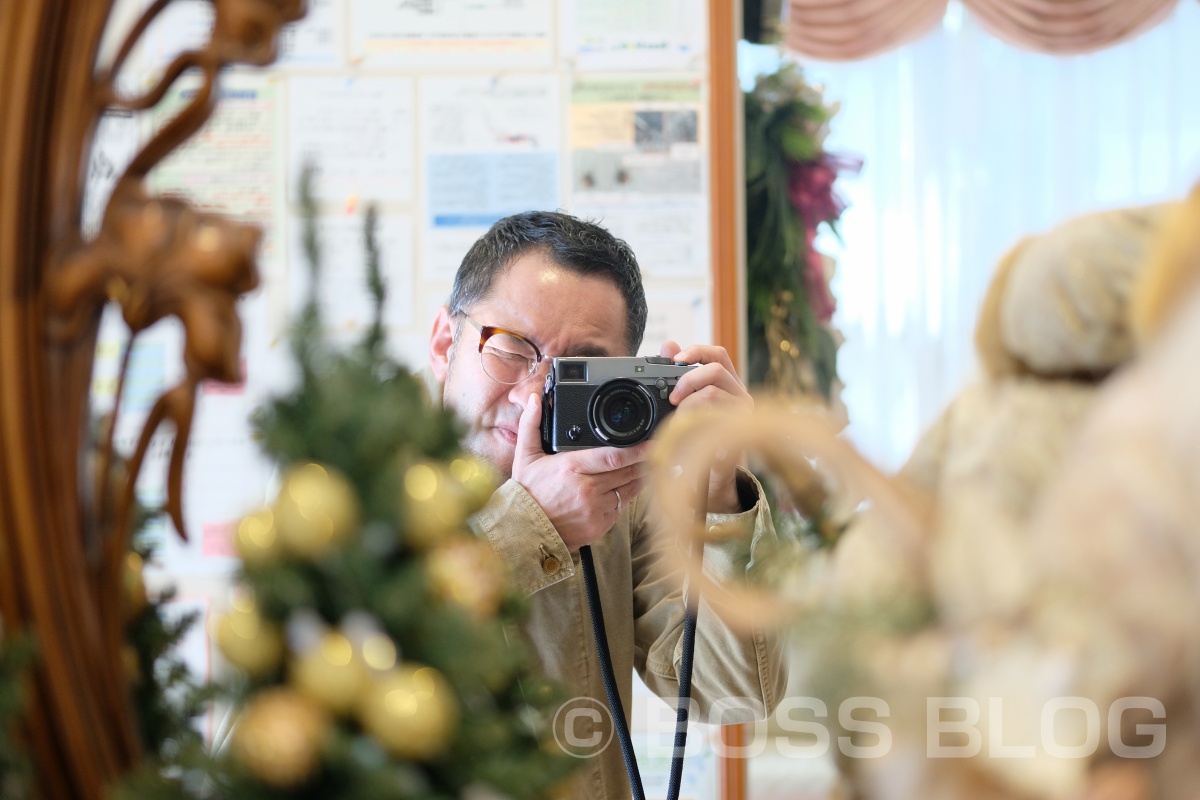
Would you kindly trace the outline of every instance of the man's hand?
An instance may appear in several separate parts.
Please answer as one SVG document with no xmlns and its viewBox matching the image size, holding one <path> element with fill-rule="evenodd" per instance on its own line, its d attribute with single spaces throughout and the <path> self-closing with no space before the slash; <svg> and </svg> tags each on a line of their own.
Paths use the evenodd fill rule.
<svg viewBox="0 0 1200 800">
<path fill-rule="evenodd" d="M 660 355 L 684 363 L 702 365 L 682 376 L 670 395 L 669 400 L 677 409 L 676 413 L 683 414 L 695 409 L 703 408 L 716 409 L 731 416 L 752 413 L 754 401 L 738 376 L 724 347 L 696 345 L 683 349 L 675 341 L 666 341 L 660 349 Z M 710 474 L 708 506 L 707 511 L 711 513 L 736 513 L 742 511 L 736 485 L 736 471 L 740 453 L 727 453 L 723 459 L 714 466 Z"/>
<path fill-rule="evenodd" d="M 540 424 L 542 411 L 540 398 L 535 394 L 530 396 L 520 418 L 511 477 L 535 499 L 572 553 L 600 538 L 614 525 L 620 510 L 630 503 L 644 487 L 644 461 L 649 450 L 646 443 L 627 448 L 605 447 L 547 455 L 541 447 Z"/>
</svg>

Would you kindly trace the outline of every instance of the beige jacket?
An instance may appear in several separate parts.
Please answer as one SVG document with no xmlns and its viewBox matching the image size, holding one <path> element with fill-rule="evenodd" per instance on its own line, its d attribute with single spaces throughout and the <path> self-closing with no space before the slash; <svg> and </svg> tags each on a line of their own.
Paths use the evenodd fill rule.
<svg viewBox="0 0 1200 800">
<path fill-rule="evenodd" d="M 506 562 L 519 589 L 531 598 L 531 610 L 521 630 L 546 673 L 574 688 L 580 697 L 595 698 L 600 704 L 575 701 L 571 708 L 607 709 L 578 553 L 572 555 L 536 501 L 516 481 L 508 480 L 469 522 L 476 533 L 487 538 Z M 649 688 L 675 707 L 685 610 L 678 578 L 661 573 L 654 554 L 653 515 L 645 492 L 623 509 L 614 527 L 592 547 L 610 651 L 627 719 L 631 719 L 632 674 L 635 667 Z M 692 685 L 700 722 L 708 722 L 715 703 L 724 724 L 765 717 L 775 709 L 785 690 L 786 677 L 780 641 L 762 631 L 744 634 L 731 630 L 702 603 L 697 628 Z M 751 509 L 739 514 L 709 514 L 709 525 L 738 522 L 746 532 L 746 539 L 705 545 L 704 567 L 713 578 L 723 579 L 746 573 L 762 540 L 776 536 L 760 484 L 746 471 L 739 476 L 740 494 L 757 499 Z M 600 800 L 630 796 L 623 760 L 606 711 L 598 730 L 573 729 L 578 736 L 587 740 L 594 732 L 607 746 L 583 765 L 573 797 Z M 440 385 L 427 376 L 432 396 L 440 399 Z M 737 553 L 746 550 L 745 541 L 750 541 L 750 561 Z"/>
</svg>

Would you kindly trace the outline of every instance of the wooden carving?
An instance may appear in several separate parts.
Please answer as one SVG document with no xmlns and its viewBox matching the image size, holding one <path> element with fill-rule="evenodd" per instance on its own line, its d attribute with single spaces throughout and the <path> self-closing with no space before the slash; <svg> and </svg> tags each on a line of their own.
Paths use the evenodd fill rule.
<svg viewBox="0 0 1200 800">
<path fill-rule="evenodd" d="M 304 15 L 304 0 L 212 0 L 215 27 L 205 47 L 179 54 L 153 89 L 138 97 L 121 98 L 112 80 L 140 37 L 172 0 L 154 0 L 129 34 L 107 72 L 96 75 L 94 64 L 112 0 L 22 0 L 0 3 L 0 339 L 0 612 L 6 630 L 31 632 L 39 649 L 23 735 L 35 759 L 39 795 L 56 798 L 103 798 L 105 787 L 139 761 L 139 739 L 121 662 L 121 565 L 129 544 L 133 487 L 151 435 L 167 420 L 175 426 L 175 442 L 169 469 L 167 510 L 182 534 L 181 475 L 197 390 L 201 380 L 237 381 L 241 329 L 234 305 L 238 295 L 256 286 L 258 229 L 194 209 L 179 199 L 150 196 L 144 179 L 153 166 L 203 126 L 215 107 L 217 74 L 228 63 L 264 65 L 275 59 L 280 28 Z M 116 469 L 109 423 L 97 460 L 84 458 L 92 362 L 101 309 L 109 301 L 118 303 L 133 335 L 166 316 L 177 316 L 185 328 L 184 380 L 156 401 L 128 466 Z M 184 71 L 199 72 L 204 82 L 189 104 L 140 151 L 115 186 L 97 238 L 86 243 L 80 233 L 85 167 L 99 116 L 108 108 L 143 110 L 153 107 Z"/>
</svg>

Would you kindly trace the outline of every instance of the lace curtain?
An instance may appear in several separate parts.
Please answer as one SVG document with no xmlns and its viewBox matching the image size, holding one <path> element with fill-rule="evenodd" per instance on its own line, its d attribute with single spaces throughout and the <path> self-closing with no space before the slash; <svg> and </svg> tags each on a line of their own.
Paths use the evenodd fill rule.
<svg viewBox="0 0 1200 800">
<path fill-rule="evenodd" d="M 837 186 L 850 205 L 842 220 L 842 243 L 826 232 L 817 244 L 839 260 L 834 289 L 840 305 L 834 321 L 846 337 L 839 361 L 851 423 L 846 435 L 879 465 L 893 469 L 903 462 L 921 432 L 968 379 L 974 367 L 972 336 L 977 312 L 997 259 L 1020 237 L 1089 210 L 1182 197 L 1200 175 L 1200 4 L 1181 3 L 1165 23 L 1122 45 L 1084 56 L 1054 57 L 1017 50 L 995 38 L 959 6 L 952 6 L 938 28 L 914 43 L 866 61 L 841 64 L 803 62 L 809 79 L 824 86 L 826 97 L 842 104 L 826 148 L 863 156 L 866 165 L 859 177 L 840 179 Z M 744 80 L 773 68 L 778 56 L 771 48 L 743 46 L 741 62 Z"/>
</svg>

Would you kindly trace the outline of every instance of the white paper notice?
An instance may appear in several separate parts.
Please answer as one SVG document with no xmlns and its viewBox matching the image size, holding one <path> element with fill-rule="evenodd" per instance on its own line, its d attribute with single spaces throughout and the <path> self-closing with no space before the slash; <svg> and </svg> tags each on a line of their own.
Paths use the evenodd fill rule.
<svg viewBox="0 0 1200 800">
<path fill-rule="evenodd" d="M 572 214 L 594 221 L 628 243 L 634 252 L 645 278 L 705 277 L 708 273 L 709 249 L 708 206 L 702 202 L 694 201 L 660 205 L 574 205 L 570 210 Z"/>
<path fill-rule="evenodd" d="M 685 69 L 700 66 L 700 58 L 706 50 L 706 15 L 690 0 L 564 0 L 561 6 L 561 51 L 564 58 L 574 61 L 577 68 L 583 70 Z"/>
<path fill-rule="evenodd" d="M 648 316 L 646 329 L 639 355 L 657 355 L 661 344 L 667 340 L 672 340 L 684 347 L 694 344 L 710 342 L 712 337 L 711 314 L 711 304 L 705 292 L 701 290 L 664 289 L 660 290 L 647 290 Z"/>
<path fill-rule="evenodd" d="M 208 0 L 177 0 L 167 5 L 138 41 L 139 60 L 144 69 L 158 73 L 181 53 L 190 50 L 202 49 L 210 39 L 214 21 L 214 4 Z M 151 0 L 146 0 L 144 6 L 149 7 Z"/>
<path fill-rule="evenodd" d="M 553 0 L 351 0 L 351 26 L 352 58 L 369 64 L 428 68 L 438 66 L 447 67 L 550 66 L 552 59 Z"/>
<path fill-rule="evenodd" d="M 89 161 L 82 212 L 84 238 L 93 239 L 98 232 L 108 200 L 117 180 L 135 156 L 139 145 L 139 122 L 132 112 L 110 111 L 102 115 L 98 124 Z"/>
<path fill-rule="evenodd" d="M 297 66 L 331 66 L 341 63 L 344 11 L 343 0 L 308 0 L 308 11 L 300 22 L 285 27 L 282 33 L 280 45 L 280 54 L 277 64 L 282 67 Z"/>
<path fill-rule="evenodd" d="M 650 77 L 589 78 L 576 80 L 571 90 L 570 143 L 572 154 L 572 191 L 577 201 L 590 202 L 653 200 L 656 204 L 669 197 L 702 197 L 704 189 L 703 155 L 705 150 L 701 112 L 700 81 L 694 78 Z"/>
<path fill-rule="evenodd" d="M 246 394 L 219 395 L 206 393 L 202 396 L 185 470 L 184 518 L 190 535 L 188 543 L 168 534 L 162 553 L 162 563 L 165 571 L 175 574 L 227 574 L 237 567 L 233 535 L 241 518 L 264 504 L 273 467 L 251 435 L 249 417 L 255 405 Z"/>
<path fill-rule="evenodd" d="M 425 166 L 425 204 L 424 269 L 432 278 L 452 277 L 468 247 L 490 225 L 504 216 L 527 210 L 553 210 L 560 207 L 559 146 L 560 135 L 559 86 L 556 77 L 508 75 L 427 79 L 420 83 L 421 143 Z"/>
<path fill-rule="evenodd" d="M 150 410 L 161 395 L 182 378 L 182 362 L 183 330 L 177 319 L 166 318 L 142 333 L 133 342 L 122 390 L 122 399 L 115 429 L 114 448 L 124 458 L 132 456 Z M 129 332 L 115 303 L 104 308 L 97 338 L 90 395 L 91 413 L 95 415 L 110 414 L 114 408 L 121 365 L 126 348 L 130 346 Z M 175 431 L 170 424 L 162 427 L 152 439 L 136 485 L 137 500 L 148 508 L 160 508 L 165 500 L 165 474 Z M 156 518 L 136 533 L 135 541 L 161 548 L 168 528 L 162 518 Z"/>
<path fill-rule="evenodd" d="M 352 200 L 409 203 L 413 196 L 413 86 L 411 80 L 402 78 L 298 77 L 289 79 L 289 182 L 292 200 L 298 199 L 298 179 L 305 161 L 311 161 L 316 168 L 315 196 L 317 200 L 343 205 Z"/>
<path fill-rule="evenodd" d="M 280 204 L 276 149 L 278 106 L 274 80 L 255 76 L 226 76 L 221 85 L 220 100 L 213 116 L 201 131 L 186 142 L 150 173 L 150 186 L 157 192 L 184 196 L 200 208 L 226 213 L 263 226 L 265 235 L 262 257 L 270 261 L 275 251 L 275 234 L 272 224 Z M 154 112 L 156 128 L 193 100 L 196 89 L 175 87 Z"/>
<path fill-rule="evenodd" d="M 368 330 L 374 317 L 373 302 L 367 287 L 364 247 L 364 214 L 321 215 L 318 220 L 318 234 L 321 245 L 323 268 L 317 295 L 324 328 L 336 343 L 345 345 L 361 340 Z M 414 318 L 413 221 L 408 214 L 380 214 L 377 218 L 376 238 L 380 252 L 380 270 L 386 285 L 386 297 L 382 315 L 385 332 L 411 327 Z M 289 306 L 293 319 L 307 300 L 311 279 L 301 246 L 303 220 L 293 216 L 291 223 L 289 262 Z"/>
</svg>

